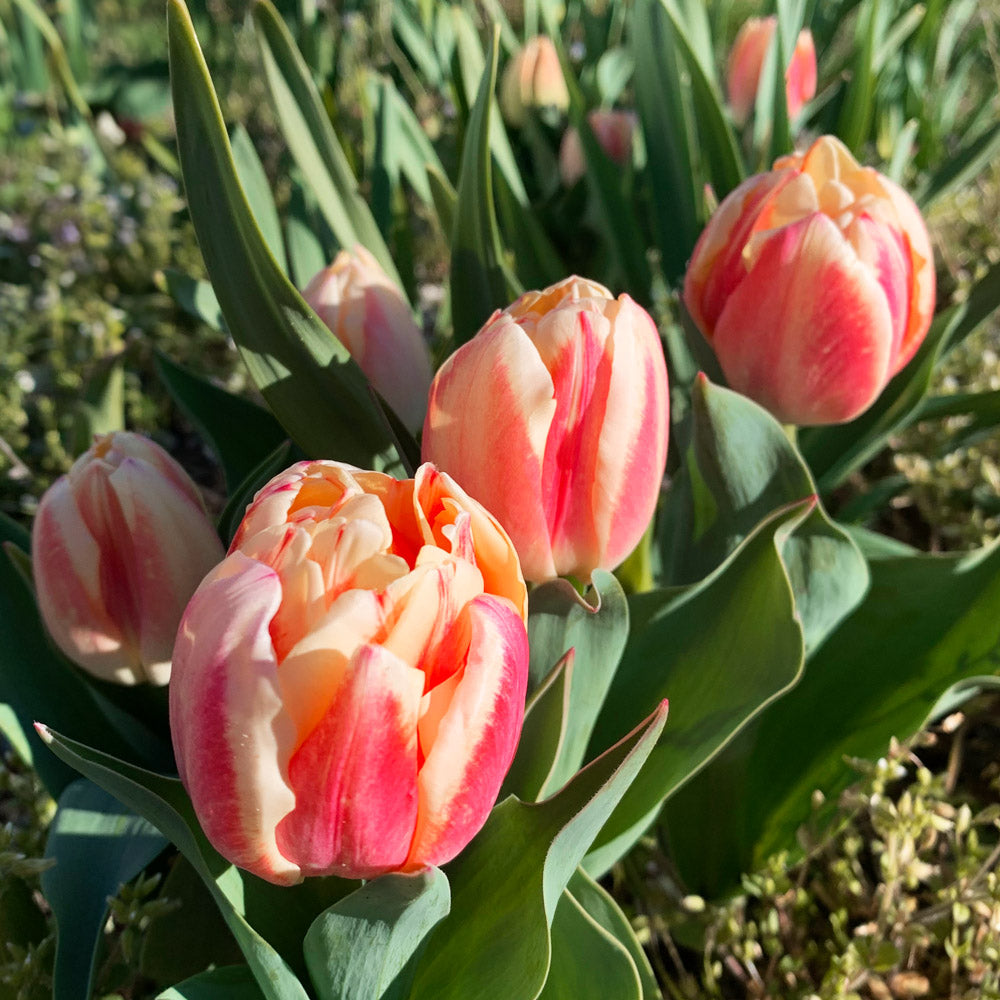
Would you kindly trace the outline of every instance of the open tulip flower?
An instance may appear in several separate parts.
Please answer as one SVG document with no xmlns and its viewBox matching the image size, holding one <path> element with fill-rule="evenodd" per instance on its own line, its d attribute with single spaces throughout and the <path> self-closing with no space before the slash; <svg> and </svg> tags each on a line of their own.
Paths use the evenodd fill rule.
<svg viewBox="0 0 1000 1000">
<path fill-rule="evenodd" d="M 374 387 L 386 400 L 409 430 L 416 431 L 423 421 L 431 375 L 431 363 L 428 347 L 402 293 L 367 249 L 358 244 L 350 251 L 341 249 L 332 264 L 315 275 L 303 292 L 304 298 L 345 347 Z"/>
<path fill-rule="evenodd" d="M 777 19 L 774 15 L 762 18 L 752 16 L 741 26 L 730 52 L 727 68 L 727 95 L 733 117 L 739 125 L 745 122 L 754 106 L 766 55 L 777 26 Z M 815 96 L 817 85 L 817 65 L 814 41 L 810 29 L 803 29 L 799 35 L 785 74 L 785 86 L 789 119 L 796 119 L 805 104 Z"/>
<path fill-rule="evenodd" d="M 930 326 L 935 302 L 935 276 L 930 241 L 917 207 L 902 189 L 872 168 L 860 166 L 836 137 L 820 137 L 807 152 L 778 159 L 772 171 L 749 178 L 723 201 L 698 240 L 686 274 L 683 298 L 697 326 L 713 347 L 730 386 L 760 403 L 785 423 L 801 425 L 831 424 L 851 420 L 872 405 L 887 383 L 913 356 Z"/>
<path fill-rule="evenodd" d="M 528 292 L 505 310 L 496 312 L 480 331 L 445 362 L 433 381 L 422 441 L 423 456 L 454 476 L 470 493 L 485 502 L 514 540 L 526 579 L 538 582 L 564 574 L 587 580 L 595 568 L 612 569 L 637 545 L 653 514 L 665 465 L 668 430 L 667 372 L 658 333 L 651 317 L 626 294 L 616 299 L 600 284 L 573 276 L 542 291 Z"/>
<path fill-rule="evenodd" d="M 41 615 L 53 640 L 72 661 L 99 678 L 127 685 L 143 682 L 164 685 L 169 680 L 174 637 L 183 610 L 204 575 L 223 558 L 224 551 L 196 487 L 181 467 L 153 441 L 128 431 L 96 436 L 93 445 L 42 497 L 32 531 L 33 573 Z"/>
<path fill-rule="evenodd" d="M 249 508 L 226 559 L 206 578 L 191 601 L 178 632 L 170 694 L 171 726 L 179 770 L 207 837 L 228 860 L 276 884 L 292 884 L 307 876 L 368 877 L 443 863 L 455 856 L 484 824 L 514 754 L 522 723 L 527 676 L 526 591 L 513 547 L 496 520 L 449 478 L 428 464 L 406 481 L 332 462 L 318 461 L 297 464 L 265 485 Z"/>
</svg>

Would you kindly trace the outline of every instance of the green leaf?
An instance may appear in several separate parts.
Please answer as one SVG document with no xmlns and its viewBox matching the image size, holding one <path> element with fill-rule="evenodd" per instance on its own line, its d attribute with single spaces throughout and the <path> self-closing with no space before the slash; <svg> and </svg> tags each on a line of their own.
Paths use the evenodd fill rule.
<svg viewBox="0 0 1000 1000">
<path fill-rule="evenodd" d="M 811 659 L 800 685 L 763 715 L 754 737 L 706 797 L 716 804 L 738 783 L 739 794 L 726 798 L 729 845 L 712 870 L 704 873 L 705 838 L 686 837 L 684 856 L 679 857 L 682 873 L 691 868 L 703 877 L 693 885 L 715 893 L 727 889 L 742 871 L 752 870 L 777 850 L 796 850 L 796 830 L 809 819 L 820 829 L 835 813 L 839 793 L 858 777 L 845 759 L 883 756 L 892 737 L 905 741 L 922 728 L 945 689 L 964 679 L 1000 672 L 1000 627 L 995 610 L 1000 604 L 1000 545 L 973 553 L 943 557 L 921 555 L 883 558 L 871 563 L 872 584 L 867 598 Z M 681 833 L 692 828 L 692 814 L 683 812 L 683 793 L 674 804 Z M 822 805 L 811 808 L 815 791 L 822 792 Z"/>
<path fill-rule="evenodd" d="M 499 36 L 495 31 L 489 64 L 484 71 L 475 104 L 470 114 L 462 155 L 451 243 L 450 288 L 455 342 L 457 346 L 469 340 L 495 309 L 506 307 L 521 290 L 512 286 L 504 270 L 492 190 L 489 128 L 497 68 Z"/>
<path fill-rule="evenodd" d="M 251 925 L 246 916 L 248 905 L 252 899 L 259 911 L 266 908 L 269 921 L 284 921 L 293 928 L 300 922 L 295 911 L 295 891 L 268 885 L 229 864 L 209 844 L 197 821 L 191 804 L 179 780 L 158 775 L 109 756 L 43 727 L 39 731 L 55 754 L 150 822 L 175 844 L 204 880 L 267 1000 L 307 1000 L 307 994 L 282 955 Z"/>
<path fill-rule="evenodd" d="M 101 942 L 110 897 L 142 871 L 167 845 L 166 839 L 150 823 L 124 809 L 116 799 L 88 780 L 78 779 L 63 790 L 47 838 L 45 856 L 56 863 L 41 874 L 42 889 L 56 921 L 57 942 L 53 973 L 53 995 L 56 1000 L 88 1000 L 95 969 L 96 951 Z"/>
<path fill-rule="evenodd" d="M 412 875 L 390 874 L 377 878 L 340 900 L 318 917 L 307 933 L 303 946 L 312 981 L 321 1000 L 404 1000 L 408 995 L 416 963 L 434 926 L 447 915 L 450 905 L 449 881 L 438 868 L 429 868 Z"/>
<path fill-rule="evenodd" d="M 551 931 L 551 960 L 544 987 L 537 1000 L 607 1000 L 612 997 L 616 1000 L 642 1000 L 642 986 L 634 963 L 627 949 L 590 916 L 569 891 L 565 891 L 557 908 Z"/>
<path fill-rule="evenodd" d="M 845 98 L 837 124 L 836 133 L 855 155 L 860 155 L 864 144 L 869 138 L 874 107 L 875 85 L 874 61 L 882 43 L 880 27 L 884 21 L 879 17 L 879 0 L 865 0 L 860 9 L 855 36 L 855 54 Z"/>
<path fill-rule="evenodd" d="M 15 712 L 8 704 L 0 703 L 0 733 L 23 763 L 33 767 L 33 755 L 31 743 Z"/>
<path fill-rule="evenodd" d="M 914 192 L 914 199 L 925 212 L 936 202 L 966 184 L 979 174 L 987 165 L 994 163 L 1000 149 L 1000 123 L 995 123 L 980 130 L 972 138 L 966 138 L 961 147 L 945 159 Z"/>
<path fill-rule="evenodd" d="M 218 528 L 220 536 L 226 545 L 230 544 L 249 505 L 258 491 L 276 475 L 303 457 L 287 439 L 279 445 L 261 461 L 233 491 L 219 519 Z"/>
<path fill-rule="evenodd" d="M 359 242 L 372 253 L 401 290 L 403 284 L 387 246 L 367 204 L 361 196 L 358 185 L 336 136 L 320 95 L 284 21 L 269 0 L 255 0 L 252 11 L 267 82 L 277 118 L 292 155 L 315 194 L 319 205 L 341 247 L 349 248 Z"/>
<path fill-rule="evenodd" d="M 647 758 L 666 721 L 666 708 L 662 704 L 641 726 L 574 777 L 558 794 L 539 804 L 524 804 L 512 796 L 496 806 L 480 833 L 446 869 L 452 889 L 452 910 L 434 931 L 425 958 L 419 968 L 410 1000 L 466 1000 L 470 997 L 495 996 L 510 1000 L 534 1000 L 545 982 L 551 951 L 549 931 L 560 897 L 595 836 Z"/>
<path fill-rule="evenodd" d="M 530 683 L 537 684 L 568 651 L 575 650 L 571 671 L 567 671 L 568 699 L 564 721 L 565 733 L 544 784 L 536 792 L 540 798 L 560 788 L 583 764 L 592 732 L 628 637 L 628 605 L 622 587 L 611 573 L 597 569 L 592 576 L 592 586 L 582 598 L 568 582 L 557 579 L 532 590 L 529 606 Z"/>
<path fill-rule="evenodd" d="M 210 282 L 194 278 L 181 272 L 168 268 L 163 273 L 163 284 L 167 292 L 186 313 L 216 330 L 226 330 L 226 324 L 215 291 Z"/>
<path fill-rule="evenodd" d="M 596 878 L 629 849 L 651 823 L 662 803 L 712 759 L 748 722 L 795 683 L 801 672 L 804 655 L 802 628 L 797 619 L 791 582 L 781 554 L 789 534 L 800 526 L 813 510 L 815 501 L 809 500 L 778 511 L 760 524 L 715 572 L 699 583 L 683 590 L 656 591 L 634 596 L 629 604 L 633 622 L 630 637 L 590 743 L 595 750 L 614 740 L 651 705 L 669 696 L 671 704 L 670 725 L 612 818 L 600 834 L 584 867 Z"/>
<path fill-rule="evenodd" d="M 281 231 L 281 225 L 265 171 L 247 130 L 240 124 L 235 127 L 230 137 L 233 159 L 238 178 L 259 229 L 271 253 L 281 270 L 287 273 L 288 267 Z"/>
<path fill-rule="evenodd" d="M 171 987 L 158 995 L 157 1000 L 260 1000 L 264 996 L 256 982 L 250 969 L 246 966 L 227 966 L 204 972 Z"/>
<path fill-rule="evenodd" d="M 169 359 L 166 355 L 156 351 L 155 368 L 176 403 L 196 428 L 199 434 L 213 449 L 222 464 L 228 492 L 232 493 L 261 461 L 261 456 L 271 452 L 287 438 L 285 431 L 269 412 L 249 401 L 226 391 Z"/>
<path fill-rule="evenodd" d="M 923 399 L 913 422 L 942 419 L 947 417 L 962 416 L 970 419 L 950 434 L 947 443 L 942 446 L 942 453 L 968 446 L 982 437 L 993 432 L 1000 424 L 1000 389 L 977 393 L 960 393 Z"/>
<path fill-rule="evenodd" d="M 219 106 L 183 0 L 168 0 L 171 78 L 179 148 L 189 206 L 203 255 L 228 326 L 253 377 L 277 417 L 308 455 L 334 457 L 364 467 L 395 464 L 399 459 L 385 415 L 375 401 L 364 376 L 339 341 L 312 312 L 275 262 L 254 220 L 236 175 Z"/>
</svg>

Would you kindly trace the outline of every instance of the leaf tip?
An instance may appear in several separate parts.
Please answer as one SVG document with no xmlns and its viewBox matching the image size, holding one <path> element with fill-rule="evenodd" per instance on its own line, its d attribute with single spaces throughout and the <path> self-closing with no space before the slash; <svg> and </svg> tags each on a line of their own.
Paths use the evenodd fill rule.
<svg viewBox="0 0 1000 1000">
<path fill-rule="evenodd" d="M 50 729 L 44 724 L 36 721 L 33 724 L 35 730 L 38 735 L 46 745 L 50 745 L 53 741 L 53 735 Z"/>
</svg>

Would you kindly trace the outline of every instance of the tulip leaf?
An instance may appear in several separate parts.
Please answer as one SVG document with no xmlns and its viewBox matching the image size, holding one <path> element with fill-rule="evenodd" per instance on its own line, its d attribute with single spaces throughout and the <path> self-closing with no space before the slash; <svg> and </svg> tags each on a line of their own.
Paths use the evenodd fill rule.
<svg viewBox="0 0 1000 1000">
<path fill-rule="evenodd" d="M 572 669 L 567 678 L 569 687 L 564 737 L 543 786 L 538 789 L 538 796 L 543 797 L 561 787 L 583 764 L 592 732 L 627 640 L 629 624 L 628 605 L 621 586 L 613 574 L 597 569 L 593 574 L 593 584 L 582 598 L 568 582 L 557 579 L 532 590 L 529 603 L 530 683 L 534 683 L 569 650 L 575 650 Z"/>
<path fill-rule="evenodd" d="M 454 223 L 451 236 L 450 293 L 456 346 L 469 341 L 495 309 L 506 307 L 521 291 L 506 271 L 494 207 L 489 131 L 497 67 L 499 36 L 494 32 L 490 61 L 484 70 L 475 103 L 469 117 L 460 167 Z"/>
<path fill-rule="evenodd" d="M 337 458 L 364 467 L 393 464 L 399 459 L 387 419 L 371 394 L 367 381 L 346 350 L 306 304 L 279 267 L 264 241 L 238 180 L 218 102 L 183 0 L 168 0 L 168 25 L 171 77 L 180 159 L 190 211 L 207 268 L 228 326 L 253 377 L 280 421 L 309 455 Z"/>
<path fill-rule="evenodd" d="M 158 995 L 156 1000 L 260 1000 L 264 997 L 250 969 L 246 966 L 225 966 L 200 973 L 173 986 Z"/>
<path fill-rule="evenodd" d="M 317 202 L 341 247 L 350 248 L 359 243 L 367 248 L 401 290 L 402 282 L 387 246 L 367 204 L 363 199 L 310 72 L 281 16 L 268 0 L 255 0 L 252 12 L 269 91 L 278 121 L 293 157 L 316 195 Z"/>
<path fill-rule="evenodd" d="M 855 155 L 859 155 L 869 136 L 874 112 L 876 79 L 874 64 L 877 52 L 881 46 L 885 19 L 879 17 L 879 0 L 865 0 L 860 6 L 855 35 L 855 57 L 846 88 L 846 93 L 837 124 L 836 134 Z"/>
<path fill-rule="evenodd" d="M 450 892 L 447 878 L 439 868 L 428 868 L 414 874 L 388 874 L 373 880 L 337 902 L 317 918 L 306 935 L 303 946 L 312 981 L 321 1000 L 406 1000 L 417 962 L 431 930 L 447 915 L 450 905 Z"/>
<path fill-rule="evenodd" d="M 270 918 L 296 924 L 292 890 L 267 885 L 227 863 L 208 842 L 197 821 L 190 801 L 179 780 L 155 774 L 113 757 L 40 726 L 39 733 L 55 754 L 150 822 L 175 844 L 204 880 L 267 1000 L 307 1000 L 307 993 L 285 959 L 249 922 L 245 912 L 250 883 L 257 883 L 257 907 L 270 909 Z"/>
<path fill-rule="evenodd" d="M 874 405 L 852 422 L 842 425 L 801 429 L 799 436 L 800 447 L 824 494 L 839 485 L 855 470 L 884 448 L 889 437 L 911 423 L 919 413 L 921 402 L 927 394 L 936 368 L 942 356 L 968 336 L 1000 306 L 1000 265 L 994 265 L 976 284 L 963 302 L 948 308 L 936 316 L 924 341 L 910 363 L 892 379 Z"/>
<path fill-rule="evenodd" d="M 232 493 L 219 519 L 218 529 L 223 542 L 228 546 L 232 541 L 249 505 L 257 492 L 275 476 L 304 456 L 287 440 L 280 444 L 256 466 Z"/>
<path fill-rule="evenodd" d="M 954 152 L 949 154 L 941 165 L 930 174 L 914 194 L 915 201 L 926 212 L 933 204 L 974 179 L 990 164 L 994 163 L 1000 150 L 1000 123 L 994 123 L 976 132 L 974 136 L 962 135 L 962 145 Z"/>
<path fill-rule="evenodd" d="M 559 902 L 551 930 L 551 960 L 544 987 L 537 1000 L 606 1000 L 613 997 L 617 1000 L 643 1000 L 642 986 L 637 969 L 627 948 L 595 921 L 567 889 Z"/>
<path fill-rule="evenodd" d="M 216 330 L 226 330 L 226 324 L 215 291 L 210 282 L 195 278 L 173 269 L 168 268 L 163 271 L 162 284 L 166 291 L 187 314 Z"/>
<path fill-rule="evenodd" d="M 807 467 L 780 425 L 765 409 L 738 393 L 716 386 L 700 375 L 691 392 L 691 441 L 681 473 L 676 478 L 660 523 L 662 560 L 666 582 L 676 585 L 696 582 L 716 568 L 760 521 L 776 509 L 815 496 L 816 489 Z M 805 521 L 787 537 L 780 553 L 791 578 L 808 653 L 822 642 L 826 634 L 859 603 L 868 583 L 867 564 L 848 535 L 817 505 Z"/>
<path fill-rule="evenodd" d="M 550 929 L 561 896 L 594 838 L 653 749 L 666 721 L 666 705 L 661 705 L 639 727 L 579 773 L 562 790 L 542 803 L 526 804 L 511 796 L 495 807 L 480 833 L 446 869 L 452 889 L 452 911 L 434 930 L 423 962 L 419 966 L 411 1000 L 464 1000 L 476 996 L 501 996 L 508 1000 L 531 1000 L 538 996 L 546 977 L 551 956 Z"/>
<path fill-rule="evenodd" d="M 682 590 L 655 591 L 633 597 L 629 603 L 634 626 L 590 744 L 594 751 L 611 742 L 651 705 L 668 696 L 671 702 L 671 722 L 648 762 L 597 839 L 584 868 L 596 877 L 626 852 L 652 822 L 662 803 L 720 752 L 750 720 L 798 681 L 804 660 L 803 632 L 797 617 L 791 581 L 781 553 L 788 536 L 809 517 L 815 502 L 808 500 L 777 511 L 761 523 L 715 571 L 699 583 Z"/>
<path fill-rule="evenodd" d="M 606 932 L 612 935 L 626 948 L 632 959 L 642 985 L 642 1000 L 661 1000 L 662 996 L 648 958 L 628 919 L 612 896 L 582 869 L 578 869 L 569 883 L 569 890 L 580 905 Z"/>
<path fill-rule="evenodd" d="M 691 890 L 717 895 L 734 885 L 741 872 L 754 869 L 777 850 L 797 851 L 796 832 L 806 820 L 820 828 L 833 817 L 841 791 L 858 778 L 847 759 L 882 757 L 892 737 L 906 741 L 925 725 L 943 694 L 957 683 L 1000 672 L 1000 627 L 995 610 L 1000 604 L 1000 543 L 974 553 L 944 556 L 888 556 L 871 562 L 872 586 L 863 603 L 842 623 L 810 661 L 798 687 L 761 716 L 760 723 L 725 756 L 669 805 L 678 822 L 669 826 L 675 859 Z M 728 803 L 727 837 L 709 838 L 702 836 L 721 799 Z M 822 804 L 814 808 L 815 791 L 820 791 Z"/>
<path fill-rule="evenodd" d="M 262 164 L 247 130 L 241 123 L 235 127 L 230 137 L 233 159 L 238 178 L 259 229 L 271 253 L 279 267 L 287 274 L 288 266 L 282 238 L 281 225 L 268 180 Z"/>
<path fill-rule="evenodd" d="M 217 455 L 223 468 L 228 492 L 230 496 L 260 462 L 262 455 L 272 451 L 287 438 L 287 434 L 270 412 L 243 398 L 230 393 L 157 352 L 155 356 L 155 369 L 176 403 Z"/>
<path fill-rule="evenodd" d="M 59 798 L 58 808 L 48 831 L 45 856 L 56 864 L 41 874 L 42 890 L 56 920 L 57 940 L 53 971 L 53 1000 L 89 1000 L 98 947 L 101 943 L 110 897 L 142 871 L 169 844 L 159 831 L 145 820 L 123 808 L 116 799 L 87 779 L 77 779 L 65 788 Z"/>
</svg>

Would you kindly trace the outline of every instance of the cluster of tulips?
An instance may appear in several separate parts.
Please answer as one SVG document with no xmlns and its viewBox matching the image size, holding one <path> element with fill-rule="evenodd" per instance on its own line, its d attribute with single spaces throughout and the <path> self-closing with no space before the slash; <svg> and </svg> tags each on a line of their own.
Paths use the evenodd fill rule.
<svg viewBox="0 0 1000 1000">
<path fill-rule="evenodd" d="M 655 513 L 663 482 L 669 427 L 667 370 L 656 324 L 637 302 L 577 276 L 527 294 L 496 314 L 433 375 L 427 347 L 401 294 L 361 247 L 342 254 L 307 286 L 304 297 L 348 349 L 383 398 L 421 438 L 423 465 L 406 481 L 324 459 L 299 462 L 259 490 L 225 554 L 193 484 L 179 466 L 153 442 L 124 431 L 99 438 L 42 500 L 33 531 L 33 564 L 40 609 L 57 646 L 84 670 L 121 684 L 169 684 L 171 729 L 178 770 L 209 840 L 231 862 L 279 885 L 322 874 L 361 878 L 444 863 L 457 855 L 484 823 L 515 753 L 523 717 L 528 668 L 527 587 L 562 575 L 584 584 L 596 569 L 615 569 L 638 544 Z M 918 349 L 934 309 L 934 271 L 927 233 L 913 201 L 889 179 L 857 163 L 835 138 L 824 137 L 741 185 L 721 203 L 693 252 L 682 298 L 731 385 L 795 426 L 844 422 L 863 412 Z M 742 77 L 753 76 L 753 52 L 735 60 Z"/>
</svg>

